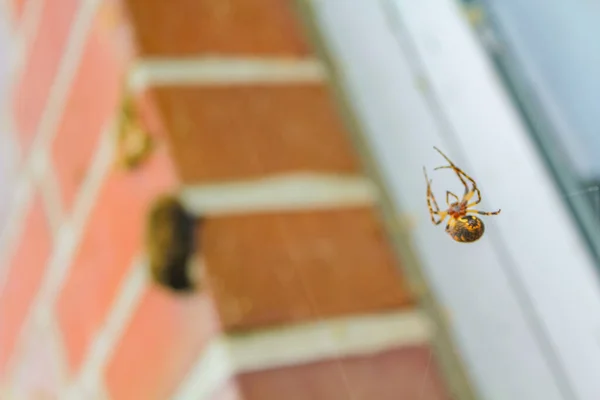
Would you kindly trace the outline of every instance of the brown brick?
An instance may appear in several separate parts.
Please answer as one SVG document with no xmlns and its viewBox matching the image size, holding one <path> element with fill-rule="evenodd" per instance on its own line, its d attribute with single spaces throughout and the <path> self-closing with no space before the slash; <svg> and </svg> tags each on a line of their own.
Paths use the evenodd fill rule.
<svg viewBox="0 0 600 400">
<path fill-rule="evenodd" d="M 402 275 L 397 271 L 388 243 L 372 209 L 358 208 L 346 210 L 303 212 L 225 217 L 207 220 L 201 231 L 200 240 L 201 250 L 206 260 L 207 285 L 213 296 L 225 329 L 244 329 L 359 313 L 364 313 L 413 306 Z"/>
<path fill-rule="evenodd" d="M 135 30 L 141 56 L 167 56 L 171 57 L 213 55 L 284 55 L 301 56 L 308 53 L 308 49 L 288 0 L 180 0 L 176 2 L 168 2 L 161 0 L 125 0 L 129 15 Z"/>
<path fill-rule="evenodd" d="M 115 354 L 107 366 L 105 379 L 111 397 L 115 399 L 132 399 L 159 400 L 170 398 L 201 353 L 210 339 L 216 335 L 220 329 L 210 297 L 205 295 L 191 296 L 176 296 L 153 285 L 145 293 L 140 304 L 115 350 Z"/>
<path fill-rule="evenodd" d="M 407 347 L 385 352 L 371 356 L 332 360 L 249 373 L 239 375 L 236 380 L 241 398 L 245 400 L 280 400 L 283 393 L 286 400 L 346 400 L 350 398 L 357 400 L 447 400 L 451 399 L 445 392 L 434 361 L 430 359 L 430 351 L 428 347 Z"/>
<path fill-rule="evenodd" d="M 189 183 L 208 182 L 258 177 L 266 174 L 303 171 L 317 171 L 339 173 L 357 173 L 358 165 L 353 150 L 326 87 L 318 84 L 310 85 L 305 84 L 285 86 L 246 86 L 187 88 L 158 88 L 152 93 L 156 100 L 172 145 L 172 153 L 182 181 Z"/>
</svg>

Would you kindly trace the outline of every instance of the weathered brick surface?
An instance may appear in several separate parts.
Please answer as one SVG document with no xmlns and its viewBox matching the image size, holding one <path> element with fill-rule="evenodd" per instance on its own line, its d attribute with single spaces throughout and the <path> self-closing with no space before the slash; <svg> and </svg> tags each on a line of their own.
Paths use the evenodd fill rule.
<svg viewBox="0 0 600 400">
<path fill-rule="evenodd" d="M 305 56 L 309 50 L 298 24 L 287 1 L 275 0 L 179 0 L 176 6 L 161 0 L 123 0 L 129 16 L 134 27 L 140 55 L 152 57 L 181 57 L 200 56 L 208 54 L 215 55 L 288 56 Z"/>
<path fill-rule="evenodd" d="M 157 88 L 153 93 L 170 139 L 175 164 L 182 181 L 190 183 L 201 183 L 254 178 L 276 173 L 299 172 L 358 173 L 358 164 L 341 121 L 335 112 L 334 105 L 326 87 L 321 84 L 298 84 L 294 85 L 268 86 L 252 85 L 216 87 L 187 87 Z"/>
<path fill-rule="evenodd" d="M 407 347 L 399 349 L 391 350 L 372 356 L 330 360 L 315 363 L 286 367 L 270 370 L 241 374 L 235 379 L 244 400 L 276 400 L 284 398 L 288 400 L 345 400 L 349 398 L 360 400 L 395 400 L 399 399 L 430 400 L 447 400 L 451 398 L 446 394 L 434 363 L 429 363 L 430 351 L 427 347 Z"/>
<path fill-rule="evenodd" d="M 206 259 L 206 279 L 226 329 L 245 329 L 273 325 L 414 306 L 402 276 L 397 270 L 385 237 L 373 210 L 366 208 L 341 210 L 264 214 L 226 217 L 206 220 L 198 239 Z"/>
</svg>

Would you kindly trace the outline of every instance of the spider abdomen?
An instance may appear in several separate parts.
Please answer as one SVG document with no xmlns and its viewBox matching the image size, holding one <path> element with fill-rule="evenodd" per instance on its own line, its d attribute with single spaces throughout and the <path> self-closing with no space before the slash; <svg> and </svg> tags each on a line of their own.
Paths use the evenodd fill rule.
<svg viewBox="0 0 600 400">
<path fill-rule="evenodd" d="M 446 227 L 446 231 L 455 241 L 465 243 L 471 243 L 476 241 L 482 237 L 485 231 L 485 227 L 481 219 L 471 215 L 466 215 L 458 218 L 452 218 Z"/>
<path fill-rule="evenodd" d="M 449 208 L 445 210 L 441 210 L 436 200 L 431 188 L 431 181 L 428 177 L 424 166 L 423 171 L 427 186 L 426 199 L 431 221 L 435 226 L 439 225 L 448 217 L 450 217 L 445 230 L 455 241 L 465 243 L 471 243 L 477 241 L 483 236 L 485 229 L 483 222 L 477 217 L 466 214 L 493 215 L 497 215 L 502 211 L 499 209 L 493 212 L 489 212 L 478 210 L 474 207 L 482 201 L 481 193 L 477 186 L 476 181 L 459 168 L 443 153 L 437 147 L 433 147 L 448 161 L 449 165 L 437 167 L 435 170 L 442 169 L 452 169 L 460 180 L 464 187 L 464 194 L 461 199 L 455 194 L 450 191 L 446 191 L 446 202 Z M 456 201 L 451 203 L 451 197 Z"/>
</svg>

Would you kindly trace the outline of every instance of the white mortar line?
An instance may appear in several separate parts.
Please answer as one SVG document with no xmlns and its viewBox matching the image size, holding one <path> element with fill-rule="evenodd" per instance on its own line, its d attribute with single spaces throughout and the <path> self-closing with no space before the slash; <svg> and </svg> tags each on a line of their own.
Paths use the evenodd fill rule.
<svg viewBox="0 0 600 400">
<path fill-rule="evenodd" d="M 8 269 L 7 263 L 15 251 L 24 228 L 24 221 L 30 208 L 35 192 L 34 184 L 28 171 L 14 171 L 17 173 L 14 190 L 11 194 L 11 200 L 8 206 L 9 211 L 5 226 L 0 231 L 0 291 L 2 290 Z M 5 22 L 11 24 L 10 30 L 13 43 L 9 57 L 9 62 L 13 63 L 19 55 L 13 52 L 22 52 L 26 44 L 24 37 L 33 38 L 38 27 L 42 0 L 27 0 L 19 27 L 16 27 L 14 18 L 9 21 L 14 11 L 8 2 L 3 2 L 0 10 L 12 14 L 4 16 Z M 24 158 L 19 140 L 17 136 L 10 105 L 12 100 L 9 94 L 5 92 L 2 96 L 2 129 L 4 133 L 12 135 L 14 150 L 18 153 L 15 161 L 18 165 L 22 165 Z M 18 78 L 17 74 L 22 71 L 11 67 L 10 71 L 9 88 Z M 15 27 L 17 31 L 12 30 Z"/>
<path fill-rule="evenodd" d="M 179 193 L 179 198 L 186 209 L 197 215 L 213 215 L 255 212 L 274 212 L 292 210 L 301 210 L 322 209 L 372 205 L 376 203 L 378 198 L 378 192 L 375 185 L 365 177 L 357 176 L 344 176 L 313 173 L 293 173 L 246 181 L 194 186 L 183 186 Z"/>
<path fill-rule="evenodd" d="M 39 153 L 48 152 L 50 145 L 56 134 L 57 127 L 62 117 L 64 108 L 80 63 L 89 31 L 93 23 L 100 0 L 86 0 L 81 2 L 74 19 L 65 48 L 65 52 L 61 60 L 59 68 L 50 90 L 47 102 L 41 117 L 32 148 L 30 159 L 40 157 Z"/>
<path fill-rule="evenodd" d="M 317 322 L 266 330 L 244 335 L 225 335 L 212 342 L 185 379 L 173 399 L 180 400 L 201 400 L 208 399 L 231 378 L 240 373 L 308 363 L 334 358 L 352 356 L 366 356 L 401 347 L 428 343 L 433 333 L 433 326 L 427 317 L 418 310 L 325 320 Z"/>
<path fill-rule="evenodd" d="M 13 114 L 9 106 L 12 102 L 8 93 L 5 93 L 0 96 L 2 104 L 2 108 L 0 112 L 0 131 L 11 138 L 9 138 L 11 150 L 13 156 L 15 171 L 14 169 L 15 177 L 18 177 L 19 168 L 25 160 L 23 149 L 18 136 Z"/>
<path fill-rule="evenodd" d="M 98 389 L 97 393 L 96 394 L 95 400 L 112 400 L 107 389 L 105 385 L 101 385 Z"/>
<path fill-rule="evenodd" d="M 80 371 L 72 384 L 67 390 L 64 399 L 100 398 L 103 390 L 103 379 L 105 367 L 112 357 L 114 351 L 125 329 L 138 306 L 148 282 L 146 261 L 140 257 L 137 257 L 122 283 L 107 319 L 93 340 Z"/>
<path fill-rule="evenodd" d="M 63 220 L 63 211 L 60 197 L 59 186 L 56 176 L 52 168 L 48 168 L 45 173 L 45 177 L 38 182 L 48 219 L 49 225 L 53 238 L 55 238 Z"/>
<path fill-rule="evenodd" d="M 37 36 L 38 30 L 43 13 L 45 0 L 26 0 L 21 18 L 17 21 L 14 14 L 12 22 L 16 30 L 14 46 L 10 55 L 11 70 L 13 74 L 13 82 L 18 82 L 22 73 L 23 68 L 30 52 L 31 46 Z"/>
<path fill-rule="evenodd" d="M 112 165 L 115 149 L 114 123 L 110 127 L 103 134 L 90 167 L 78 193 L 73 209 L 72 215 L 61 224 L 55 240 L 52 253 L 46 267 L 41 287 L 34 299 L 30 313 L 27 317 L 22 332 L 26 332 L 37 322 L 52 324 L 53 313 L 52 311 L 57 297 L 61 289 L 83 235 L 85 224 L 96 200 L 102 184 Z M 18 354 L 14 354 L 11 360 L 9 371 L 13 369 L 12 365 L 17 362 Z"/>
<path fill-rule="evenodd" d="M 32 346 L 38 346 L 36 341 L 42 333 L 45 337 L 43 340 L 49 340 L 45 343 L 49 346 L 49 352 L 46 356 L 50 357 L 57 379 L 53 384 L 59 388 L 65 385 L 68 374 L 68 369 L 65 361 L 63 349 L 59 332 L 58 322 L 55 318 L 49 326 L 32 326 L 27 335 L 19 340 L 19 350 L 26 353 L 26 358 L 21 358 L 11 367 L 11 379 L 5 382 L 10 389 L 11 397 L 4 397 L 0 396 L 0 399 L 10 399 L 8 398 L 20 399 L 24 398 L 23 388 L 27 392 L 30 388 L 21 386 L 23 383 L 22 378 L 28 374 L 28 364 L 32 362 L 32 356 L 37 355 L 32 352 Z"/>
<path fill-rule="evenodd" d="M 149 87 L 165 85 L 233 85 L 262 83 L 263 84 L 280 84 L 322 82 L 326 80 L 326 72 L 321 62 L 316 59 L 270 58 L 208 58 L 186 59 L 159 59 L 148 58 L 140 60 L 134 67 L 129 78 L 129 85 L 134 90 L 141 90 Z"/>
<path fill-rule="evenodd" d="M 20 36 L 32 40 L 35 38 L 43 12 L 45 0 L 25 0 L 24 2 L 22 14 L 16 30 Z M 13 9 L 13 15 L 16 15 L 16 11 L 12 6 L 8 6 Z"/>
<path fill-rule="evenodd" d="M 0 1 L 0 18 L 4 20 L 7 28 L 12 32 L 16 31 L 17 24 L 16 11 L 13 1 L 3 0 L 5 1 Z"/>
<path fill-rule="evenodd" d="M 42 151 L 37 153 L 36 157 L 32 157 L 30 156 L 25 159 L 24 171 L 34 179 L 36 183 L 42 182 L 45 178 L 47 170 L 53 166 L 50 159 L 50 150 L 48 147 L 47 151 Z"/>
<path fill-rule="evenodd" d="M 0 257 L 4 257 L 4 254 L 11 254 L 14 246 L 18 244 L 15 235 L 21 227 L 26 216 L 21 203 L 28 204 L 33 200 L 29 198 L 35 194 L 33 188 L 34 182 L 29 180 L 43 180 L 46 172 L 51 166 L 49 159 L 49 148 L 62 114 L 72 79 L 79 62 L 88 31 L 95 13 L 99 0 L 84 0 L 80 5 L 76 13 L 64 54 L 39 123 L 30 154 L 25 159 L 18 178 L 19 185 L 26 189 L 17 188 L 16 209 L 12 212 L 6 228 L 0 234 Z M 40 2 L 40 0 L 29 0 L 32 4 Z"/>
<path fill-rule="evenodd" d="M 110 170 L 115 152 L 115 136 L 114 124 L 111 124 L 109 129 L 104 131 L 88 172 L 82 184 L 74 205 L 72 214 L 60 228 L 58 240 L 63 240 L 55 246 L 53 257 L 49 262 L 43 286 L 39 294 L 36 309 L 44 310 L 44 314 L 51 307 L 60 291 L 74 255 L 82 238 L 86 223 L 99 194 L 102 184 Z"/>
<path fill-rule="evenodd" d="M 23 227 L 27 207 L 21 205 L 29 205 L 33 198 L 35 181 L 44 181 L 51 166 L 48 158 L 50 146 L 55 134 L 77 69 L 79 65 L 85 42 L 100 0 L 84 0 L 80 4 L 76 12 L 61 61 L 42 114 L 32 146 L 32 149 L 25 162 L 19 178 L 21 188 L 16 196 L 16 210 L 12 213 L 7 227 L 2 233 L 1 249 L 9 250 L 5 254 L 11 254 L 18 243 L 19 232 Z M 48 324 L 52 323 L 52 306 L 69 267 L 78 243 L 82 235 L 83 226 L 102 181 L 111 164 L 113 148 L 112 135 L 106 134 L 107 138 L 100 146 L 79 194 L 72 221 L 61 226 L 55 241 L 54 250 L 48 263 L 42 287 L 36 296 L 30 312 L 22 328 L 23 333 L 30 331 L 37 321 L 41 320 Z M 30 0 L 28 13 L 31 26 L 37 27 L 42 9 L 40 0 Z M 18 342 L 8 365 L 8 377 L 12 376 L 19 359 Z M 22 65 L 18 65 L 14 75 L 21 73 Z M 23 340 L 28 335 L 20 334 L 19 342 Z M 7 271 L 0 271 L 0 275 L 4 275 Z"/>
<path fill-rule="evenodd" d="M 13 119 L 8 107 L 9 101 L 5 92 L 1 97 L 2 107 L 0 119 L 0 131 L 7 136 L 3 142 L 11 148 L 3 151 L 9 151 L 13 158 L 9 167 L 6 162 L 5 167 L 10 168 L 9 173 L 12 175 L 10 179 L 8 201 L 5 206 L 7 210 L 4 224 L 0 229 L 0 293 L 3 289 L 4 281 L 8 272 L 9 265 L 8 264 L 15 251 L 25 227 L 24 222 L 33 200 L 34 193 L 35 189 L 33 181 L 30 176 L 20 173 L 19 168 L 23 160 L 22 150 L 14 128 Z M 8 156 L 7 152 L 2 156 Z"/>
<path fill-rule="evenodd" d="M 60 375 L 61 381 L 58 383 L 63 387 L 68 384 L 69 374 L 69 368 L 67 355 L 65 347 L 64 339 L 58 319 L 55 312 L 53 312 L 50 325 L 46 327 L 48 334 L 52 335 L 55 348 L 54 352 L 57 359 L 56 361 L 60 370 Z"/>
<path fill-rule="evenodd" d="M 35 194 L 34 186 L 37 181 L 44 180 L 46 172 L 52 167 L 49 161 L 49 149 L 51 140 L 54 136 L 57 125 L 60 120 L 70 85 L 79 62 L 88 31 L 95 13 L 98 0 L 86 0 L 81 3 L 76 13 L 64 54 L 44 109 L 32 146 L 32 150 L 26 159 L 19 175 L 15 199 L 15 208 L 11 213 L 9 220 L 0 237 L 0 250 L 3 250 L 1 257 L 6 257 L 14 252 L 14 248 L 18 245 L 19 233 L 23 228 L 24 222 L 27 215 L 27 207 L 32 201 Z M 29 0 L 28 5 L 33 10 L 37 10 L 39 0 Z M 27 11 L 33 15 L 35 11 Z"/>
<path fill-rule="evenodd" d="M 22 179 L 17 182 L 12 198 L 12 202 L 9 206 L 10 212 L 7 217 L 6 224 L 0 235 L 0 291 L 3 289 L 9 268 L 8 263 L 16 250 L 19 243 L 25 227 L 25 221 L 34 199 L 34 185 L 30 179 Z"/>
</svg>

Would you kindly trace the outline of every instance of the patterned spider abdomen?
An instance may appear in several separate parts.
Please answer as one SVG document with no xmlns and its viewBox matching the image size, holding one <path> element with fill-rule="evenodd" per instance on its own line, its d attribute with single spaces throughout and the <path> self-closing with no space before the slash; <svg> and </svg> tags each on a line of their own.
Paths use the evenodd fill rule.
<svg viewBox="0 0 600 400">
<path fill-rule="evenodd" d="M 482 220 L 477 217 L 468 215 L 457 218 L 452 218 L 446 227 L 446 231 L 455 241 L 465 243 L 471 243 L 476 241 L 483 236 L 485 229 Z"/>
</svg>

